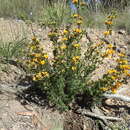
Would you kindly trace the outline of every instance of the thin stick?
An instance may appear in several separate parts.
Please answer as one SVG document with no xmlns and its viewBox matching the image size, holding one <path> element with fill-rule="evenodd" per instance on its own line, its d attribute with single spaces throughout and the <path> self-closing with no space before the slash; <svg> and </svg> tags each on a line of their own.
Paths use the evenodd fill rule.
<svg viewBox="0 0 130 130">
<path fill-rule="evenodd" d="M 104 124 L 108 126 L 108 124 L 106 120 L 117 121 L 122 121 L 123 119 L 115 117 L 105 116 L 101 115 L 91 112 L 87 112 L 82 110 L 78 110 L 77 112 L 83 115 L 95 118 L 100 119 L 102 121 L 103 121 Z"/>
</svg>

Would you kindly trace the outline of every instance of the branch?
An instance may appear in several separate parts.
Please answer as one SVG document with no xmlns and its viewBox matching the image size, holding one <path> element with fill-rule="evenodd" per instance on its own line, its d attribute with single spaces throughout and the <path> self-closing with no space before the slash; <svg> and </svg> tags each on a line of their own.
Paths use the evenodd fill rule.
<svg viewBox="0 0 130 130">
<path fill-rule="evenodd" d="M 106 98 L 112 98 L 119 99 L 126 102 L 130 102 L 130 97 L 117 94 L 104 94 L 103 96 Z"/>
<path fill-rule="evenodd" d="M 106 120 L 117 121 L 122 121 L 123 119 L 115 117 L 111 117 L 107 116 L 99 115 L 95 113 L 91 112 L 87 112 L 83 110 L 78 110 L 77 112 L 80 114 L 94 118 L 101 119 L 99 120 L 103 121 L 104 124 L 108 126 L 108 124 Z"/>
</svg>

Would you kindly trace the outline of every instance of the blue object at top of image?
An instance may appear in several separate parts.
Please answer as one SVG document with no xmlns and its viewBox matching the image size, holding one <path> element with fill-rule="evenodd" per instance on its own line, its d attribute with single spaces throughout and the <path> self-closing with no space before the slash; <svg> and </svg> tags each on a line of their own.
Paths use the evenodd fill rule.
<svg viewBox="0 0 130 130">
<path fill-rule="evenodd" d="M 77 8 L 75 6 L 72 2 L 72 0 L 70 0 L 69 4 L 72 11 L 76 12 L 77 10 Z M 86 2 L 90 3 L 92 1 L 90 0 L 83 0 Z M 100 0 L 95 0 L 95 2 L 100 2 Z"/>
</svg>

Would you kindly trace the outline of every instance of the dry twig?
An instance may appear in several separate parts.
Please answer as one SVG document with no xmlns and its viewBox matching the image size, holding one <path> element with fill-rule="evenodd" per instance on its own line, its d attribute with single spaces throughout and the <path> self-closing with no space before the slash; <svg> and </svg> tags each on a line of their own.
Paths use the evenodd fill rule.
<svg viewBox="0 0 130 130">
<path fill-rule="evenodd" d="M 112 98 L 119 99 L 126 102 L 130 102 L 130 97 L 122 95 L 116 94 L 104 94 L 103 96 L 106 98 Z"/>
<path fill-rule="evenodd" d="M 108 124 L 106 120 L 117 121 L 122 121 L 123 119 L 115 117 L 105 116 L 97 114 L 92 112 L 88 112 L 84 110 L 80 109 L 76 112 L 85 116 L 90 116 L 88 117 L 96 118 L 102 121 L 103 121 L 104 124 L 108 126 Z"/>
</svg>

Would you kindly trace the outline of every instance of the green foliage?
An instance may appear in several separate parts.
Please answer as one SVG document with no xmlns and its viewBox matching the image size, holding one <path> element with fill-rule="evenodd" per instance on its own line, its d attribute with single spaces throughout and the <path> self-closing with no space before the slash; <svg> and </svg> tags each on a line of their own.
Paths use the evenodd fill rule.
<svg viewBox="0 0 130 130">
<path fill-rule="evenodd" d="M 64 24 L 65 24 L 69 21 L 70 17 L 69 18 L 70 14 L 70 9 L 69 7 L 64 4 L 66 3 L 61 2 L 63 3 L 54 3 L 53 6 L 48 6 L 45 8 L 44 8 L 42 12 L 44 12 L 41 14 L 43 14 L 39 20 L 41 24 L 41 25 L 45 25 L 51 27 L 59 27 Z"/>
<path fill-rule="evenodd" d="M 16 40 L 12 42 L 5 42 L 1 41 L 0 44 L 0 57 L 3 62 L 7 62 L 11 60 L 15 60 L 14 59 L 16 60 L 16 58 L 19 58 L 24 55 L 23 52 L 22 52 L 26 45 L 25 46 L 26 40 L 27 39 L 23 39 L 19 40 Z"/>
<path fill-rule="evenodd" d="M 127 31 L 129 35 L 130 33 L 130 21 L 129 23 L 130 19 L 129 20 L 130 16 L 130 8 L 128 7 L 127 9 L 122 12 L 118 13 L 118 19 L 116 21 L 115 28 L 118 29 L 122 29 Z M 125 20 L 124 21 L 124 19 L 125 19 Z"/>
</svg>

